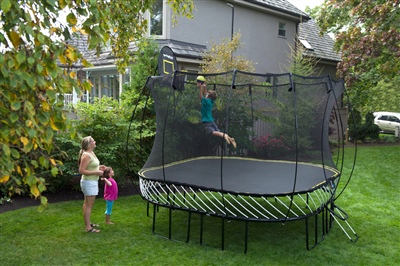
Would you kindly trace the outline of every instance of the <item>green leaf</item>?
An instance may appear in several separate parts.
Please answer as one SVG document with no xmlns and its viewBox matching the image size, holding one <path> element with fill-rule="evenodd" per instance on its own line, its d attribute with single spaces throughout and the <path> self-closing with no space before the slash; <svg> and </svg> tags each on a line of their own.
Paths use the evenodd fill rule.
<svg viewBox="0 0 400 266">
<path fill-rule="evenodd" d="M 42 125 L 47 125 L 49 121 L 49 119 L 44 113 L 40 113 L 36 116 L 38 120 Z"/>
<path fill-rule="evenodd" d="M 2 148 L 4 153 L 8 158 L 10 155 L 10 149 L 8 145 L 4 144 L 3 143 Z"/>
<path fill-rule="evenodd" d="M 11 105 L 11 109 L 15 111 L 19 110 L 21 107 L 21 102 L 12 102 Z"/>
<path fill-rule="evenodd" d="M 32 128 L 31 128 L 27 130 L 28 135 L 30 138 L 34 138 L 36 135 L 36 131 Z"/>
<path fill-rule="evenodd" d="M 32 160 L 30 161 L 31 165 L 32 165 L 36 168 L 39 166 L 36 160 Z"/>
<path fill-rule="evenodd" d="M 29 175 L 27 178 L 26 183 L 30 185 L 30 186 L 36 184 L 36 177 L 32 175 Z"/>
<path fill-rule="evenodd" d="M 26 81 L 28 85 L 30 88 L 34 88 L 35 84 L 35 78 L 34 78 L 31 76 L 29 76 L 27 80 L 26 78 Z"/>
<path fill-rule="evenodd" d="M 67 16 L 66 20 L 69 24 L 71 26 L 75 26 L 77 23 L 77 19 L 76 17 L 73 13 L 69 13 Z"/>
<path fill-rule="evenodd" d="M 58 168 L 56 167 L 52 167 L 51 172 L 53 176 L 56 176 L 58 173 Z"/>
<path fill-rule="evenodd" d="M 18 159 L 20 158 L 20 156 L 19 152 L 15 149 L 11 149 L 11 154 L 13 158 Z"/>
<path fill-rule="evenodd" d="M 19 118 L 19 116 L 17 112 L 11 112 L 9 116 L 10 121 L 13 123 L 15 123 Z"/>
<path fill-rule="evenodd" d="M 52 142 L 53 134 L 54 136 L 53 132 L 54 133 L 51 127 L 48 127 L 46 131 L 46 132 L 45 136 L 44 136 L 47 143 L 51 143 Z"/>
<path fill-rule="evenodd" d="M 46 93 L 47 96 L 51 102 L 55 101 L 57 96 L 56 92 L 53 90 L 47 90 Z"/>
<path fill-rule="evenodd" d="M 21 51 L 16 55 L 16 59 L 19 64 L 22 64 L 26 59 L 25 53 L 22 51 Z"/>
<path fill-rule="evenodd" d="M 1 69 L 1 72 L 4 78 L 8 78 L 9 76 L 9 74 L 8 70 L 3 66 L 5 65 L 2 65 L 0 71 Z"/>
<path fill-rule="evenodd" d="M 49 164 L 49 162 L 44 158 L 46 157 L 41 156 L 39 159 L 39 161 L 40 165 L 44 167 L 44 168 L 48 168 Z"/>
<path fill-rule="evenodd" d="M 27 61 L 29 62 L 27 63 L 31 65 L 35 63 L 35 59 L 33 57 L 29 57 Z M 41 66 L 39 65 L 38 65 L 36 66 Z"/>
<path fill-rule="evenodd" d="M 37 36 L 40 43 L 44 43 L 45 41 L 45 36 L 42 34 L 38 34 L 38 36 Z"/>
<path fill-rule="evenodd" d="M 11 6 L 11 2 L 8 0 L 2 0 L 1 3 L 1 8 L 4 13 L 6 13 L 10 10 Z"/>
</svg>

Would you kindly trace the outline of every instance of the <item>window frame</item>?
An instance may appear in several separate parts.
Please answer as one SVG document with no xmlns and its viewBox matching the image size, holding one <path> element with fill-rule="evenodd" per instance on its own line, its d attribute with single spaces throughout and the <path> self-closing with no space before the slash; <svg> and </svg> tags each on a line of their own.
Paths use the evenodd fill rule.
<svg viewBox="0 0 400 266">
<path fill-rule="evenodd" d="M 286 27 L 287 23 L 285 22 L 279 22 L 278 31 L 278 37 L 285 38 L 286 38 Z"/>
<path fill-rule="evenodd" d="M 151 22 L 151 14 L 150 10 L 147 10 L 144 15 L 144 16 L 147 21 L 147 28 L 146 33 L 145 33 L 147 37 L 151 37 L 157 39 L 165 39 L 166 37 L 166 26 L 167 22 L 166 17 L 167 17 L 166 13 L 167 5 L 165 0 L 161 0 L 162 2 L 162 10 L 163 8 L 162 15 L 162 34 L 160 35 L 152 35 L 151 32 L 152 27 Z"/>
</svg>

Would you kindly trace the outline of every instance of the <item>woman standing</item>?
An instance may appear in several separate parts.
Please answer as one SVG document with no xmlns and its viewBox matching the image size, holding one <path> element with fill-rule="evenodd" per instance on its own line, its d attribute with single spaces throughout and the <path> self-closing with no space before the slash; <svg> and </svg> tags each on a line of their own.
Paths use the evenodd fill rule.
<svg viewBox="0 0 400 266">
<path fill-rule="evenodd" d="M 78 161 L 79 165 L 79 172 L 81 175 L 81 179 L 80 183 L 82 191 L 84 195 L 83 212 L 83 216 L 85 224 L 85 232 L 96 233 L 101 231 L 94 228 L 99 226 L 99 225 L 91 223 L 91 214 L 95 199 L 98 194 L 99 190 L 98 183 L 99 176 L 103 176 L 104 165 L 100 165 L 100 163 L 98 159 L 93 151 L 96 147 L 96 143 L 90 135 L 82 139 L 81 145 L 81 149 L 79 153 L 79 157 Z"/>
</svg>

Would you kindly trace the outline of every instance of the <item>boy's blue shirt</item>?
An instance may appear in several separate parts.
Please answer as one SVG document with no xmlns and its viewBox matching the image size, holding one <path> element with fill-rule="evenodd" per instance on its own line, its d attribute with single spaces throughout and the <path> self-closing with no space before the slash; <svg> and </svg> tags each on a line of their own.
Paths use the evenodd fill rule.
<svg viewBox="0 0 400 266">
<path fill-rule="evenodd" d="M 214 122 L 214 119 L 212 115 L 212 107 L 213 109 L 214 102 L 213 100 L 209 98 L 203 97 L 201 101 L 202 105 L 201 110 L 202 118 L 202 122 Z"/>
</svg>

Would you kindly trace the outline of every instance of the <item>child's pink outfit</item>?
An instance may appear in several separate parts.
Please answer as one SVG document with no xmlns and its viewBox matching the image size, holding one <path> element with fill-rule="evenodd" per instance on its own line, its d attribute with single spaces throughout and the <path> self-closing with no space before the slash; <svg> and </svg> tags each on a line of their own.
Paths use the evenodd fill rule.
<svg viewBox="0 0 400 266">
<path fill-rule="evenodd" d="M 114 201 L 118 198 L 118 186 L 115 180 L 111 177 L 107 179 L 107 180 L 111 182 L 112 186 L 107 186 L 109 185 L 105 184 L 104 191 L 104 199 L 106 202 L 106 210 L 105 214 L 107 215 L 111 215 Z"/>
</svg>

